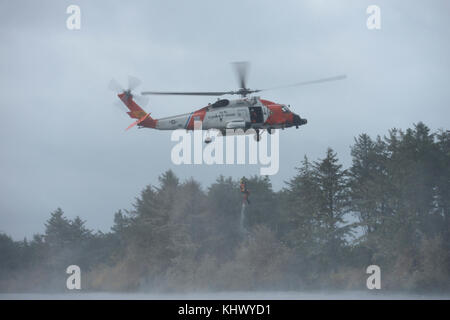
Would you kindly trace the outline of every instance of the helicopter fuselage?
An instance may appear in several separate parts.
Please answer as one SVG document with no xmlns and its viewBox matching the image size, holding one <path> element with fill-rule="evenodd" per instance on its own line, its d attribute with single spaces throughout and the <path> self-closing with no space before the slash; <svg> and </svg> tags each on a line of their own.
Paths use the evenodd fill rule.
<svg viewBox="0 0 450 320">
<path fill-rule="evenodd" d="M 223 99 L 193 112 L 157 119 L 146 119 L 139 123 L 139 127 L 143 127 L 152 128 L 160 130 L 174 130 L 179 129 L 194 130 L 194 122 L 201 121 L 203 130 L 217 129 L 221 131 L 243 129 L 241 130 L 256 129 L 268 129 L 268 130 L 281 128 L 298 127 L 307 123 L 307 120 L 294 113 L 285 105 L 279 104 L 256 97 L 231 100 Z"/>
</svg>

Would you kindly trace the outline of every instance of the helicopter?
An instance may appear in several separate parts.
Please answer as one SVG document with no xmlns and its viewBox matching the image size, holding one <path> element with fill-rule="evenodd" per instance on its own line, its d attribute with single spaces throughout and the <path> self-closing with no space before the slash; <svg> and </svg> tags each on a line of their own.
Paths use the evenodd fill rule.
<svg viewBox="0 0 450 320">
<path fill-rule="evenodd" d="M 299 127 L 307 124 L 307 120 L 292 112 L 289 105 L 272 102 L 253 95 L 263 91 L 314 84 L 345 79 L 345 75 L 336 76 L 265 89 L 251 89 L 247 87 L 248 62 L 234 62 L 234 66 L 240 86 L 238 90 L 231 91 L 201 92 L 150 91 L 142 91 L 140 96 L 134 95 L 132 91 L 141 84 L 140 80 L 134 77 L 129 77 L 129 84 L 127 89 L 122 89 L 118 82 L 112 79 L 108 87 L 117 93 L 120 100 L 129 110 L 127 114 L 136 121 L 126 128 L 127 130 L 135 126 L 160 130 L 175 130 L 179 129 L 194 130 L 194 122 L 201 121 L 203 130 L 219 130 L 224 137 L 227 132 L 239 130 L 245 134 L 255 133 L 255 140 L 260 141 L 262 131 L 266 130 L 271 135 L 275 129 L 283 129 L 293 127 Z M 219 99 L 213 103 L 192 112 L 156 119 L 152 118 L 138 103 L 138 99 L 143 101 L 141 105 L 148 103 L 143 99 L 148 95 L 174 95 L 197 96 L 212 96 L 239 95 L 240 99 Z M 204 143 L 210 143 L 211 139 L 207 137 Z"/>
</svg>

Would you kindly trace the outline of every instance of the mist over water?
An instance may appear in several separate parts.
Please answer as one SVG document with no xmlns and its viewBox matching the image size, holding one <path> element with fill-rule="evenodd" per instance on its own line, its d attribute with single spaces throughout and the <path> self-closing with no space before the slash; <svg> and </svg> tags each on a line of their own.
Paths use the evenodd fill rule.
<svg viewBox="0 0 450 320">
<path fill-rule="evenodd" d="M 420 123 L 405 131 L 390 131 L 389 137 L 374 139 L 365 134 L 358 135 L 351 149 L 353 165 L 345 170 L 333 149 L 328 148 L 323 158 L 311 162 L 306 156 L 284 189 L 274 192 L 269 177 L 251 176 L 240 182 L 220 175 L 205 191 L 195 179 L 181 181 L 170 169 L 159 176 L 158 183 L 146 186 L 132 205 L 133 210 L 117 211 L 114 216 L 114 225 L 108 233 L 92 232 L 80 218 L 68 219 L 60 208 L 51 213 L 45 225 L 45 233 L 30 240 L 14 241 L 5 234 L 0 234 L 0 293 L 39 292 L 55 298 L 73 297 L 98 298 L 110 294 L 96 292 L 131 292 L 125 295 L 111 293 L 111 297 L 174 299 L 178 296 L 188 296 L 197 299 L 217 297 L 262 298 L 269 299 L 273 296 L 283 299 L 392 299 L 414 298 L 439 297 L 440 292 L 450 293 L 449 214 L 446 204 L 450 190 L 448 166 L 450 132 L 439 131 L 432 133 L 426 125 Z M 81 272 L 79 283 L 88 293 L 57 295 L 66 290 L 66 267 L 76 265 Z M 364 292 L 368 289 L 379 288 L 387 291 Z M 244 202 L 249 193 L 249 203 Z"/>
</svg>

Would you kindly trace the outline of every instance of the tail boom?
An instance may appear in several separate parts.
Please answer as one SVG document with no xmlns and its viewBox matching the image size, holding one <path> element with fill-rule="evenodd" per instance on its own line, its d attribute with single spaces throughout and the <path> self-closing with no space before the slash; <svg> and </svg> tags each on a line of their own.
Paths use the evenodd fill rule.
<svg viewBox="0 0 450 320">
<path fill-rule="evenodd" d="M 146 113 L 133 99 L 133 96 L 125 91 L 124 93 L 118 94 L 119 99 L 123 102 L 130 111 L 126 113 L 133 119 L 139 119 L 129 126 L 126 130 L 127 130 L 136 125 L 143 126 L 141 127 L 155 128 L 158 120 L 151 118 L 150 113 Z"/>
</svg>

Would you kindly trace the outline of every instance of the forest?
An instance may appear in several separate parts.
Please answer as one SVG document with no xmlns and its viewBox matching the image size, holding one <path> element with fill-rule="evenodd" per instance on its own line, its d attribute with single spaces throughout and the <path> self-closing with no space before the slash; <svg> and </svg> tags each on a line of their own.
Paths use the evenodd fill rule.
<svg viewBox="0 0 450 320">
<path fill-rule="evenodd" d="M 158 181 L 145 187 L 128 210 L 118 210 L 114 215 L 114 224 L 108 232 L 89 230 L 81 218 L 68 219 L 60 207 L 50 214 L 43 233 L 17 242 L 6 234 L 0 234 L 0 292 L 37 292 L 66 290 L 67 266 L 75 264 L 81 267 L 82 290 L 101 291 L 152 291 L 159 292 L 285 290 L 366 290 L 366 267 L 377 264 L 381 269 L 382 290 L 425 292 L 450 292 L 450 131 L 440 130 L 433 132 L 421 122 L 406 130 L 392 129 L 386 135 L 374 137 L 364 134 L 355 137 L 350 149 L 352 160 L 351 167 L 344 168 L 333 149 L 328 148 L 319 160 L 299 159 L 293 175 L 279 191 L 274 191 L 269 178 L 265 176 L 248 177 L 251 204 L 246 207 L 242 222 L 241 215 L 242 196 L 238 181 L 221 175 L 205 189 L 194 179 L 182 181 L 170 170 L 161 174 Z"/>
</svg>

